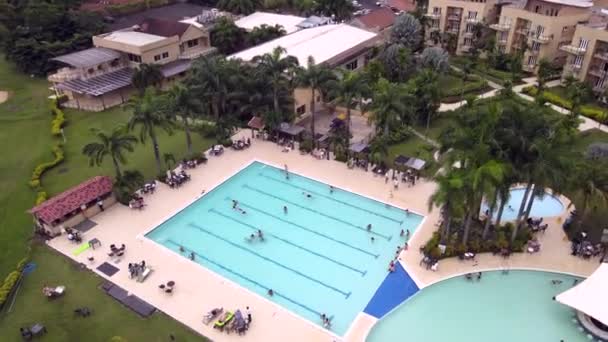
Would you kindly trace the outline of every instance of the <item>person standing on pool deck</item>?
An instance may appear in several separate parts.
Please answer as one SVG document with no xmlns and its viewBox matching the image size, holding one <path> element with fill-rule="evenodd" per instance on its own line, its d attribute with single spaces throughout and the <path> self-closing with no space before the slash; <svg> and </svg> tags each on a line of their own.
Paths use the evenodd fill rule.
<svg viewBox="0 0 608 342">
<path fill-rule="evenodd" d="M 195 256 L 194 252 L 191 252 L 190 257 L 190 258 L 193 262 L 195 258 Z"/>
<path fill-rule="evenodd" d="M 249 306 L 246 307 L 247 323 L 250 324 L 251 324 L 252 320 L 252 316 Z"/>
</svg>

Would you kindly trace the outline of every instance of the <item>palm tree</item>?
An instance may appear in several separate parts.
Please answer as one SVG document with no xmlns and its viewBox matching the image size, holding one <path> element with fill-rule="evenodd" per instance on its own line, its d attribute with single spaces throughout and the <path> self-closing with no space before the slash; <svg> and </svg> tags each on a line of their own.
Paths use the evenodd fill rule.
<svg viewBox="0 0 608 342">
<path fill-rule="evenodd" d="M 192 141 L 190 129 L 190 121 L 194 119 L 194 114 L 201 109 L 202 105 L 191 92 L 191 90 L 180 84 L 177 84 L 171 88 L 168 94 L 169 104 L 169 108 L 172 113 L 181 117 L 184 128 L 186 138 L 186 142 L 188 154 L 192 154 Z"/>
<path fill-rule="evenodd" d="M 361 73 L 357 73 L 342 69 L 336 82 L 330 82 L 330 96 L 335 97 L 335 101 L 340 105 L 345 107 L 346 111 L 346 147 L 350 146 L 351 113 L 351 109 L 357 104 L 357 99 L 360 99 L 363 95 L 368 93 L 369 89 L 366 81 Z"/>
<path fill-rule="evenodd" d="M 586 160 L 578 165 L 576 175 L 574 182 L 579 193 L 580 193 L 582 206 L 578 209 L 581 219 L 585 218 L 588 209 L 591 204 L 602 207 L 608 204 L 608 173 L 606 167 L 606 162 L 602 162 L 601 160 Z"/>
<path fill-rule="evenodd" d="M 220 17 L 213 25 L 213 27 L 210 32 L 211 45 L 217 48 L 221 54 L 228 55 L 240 50 L 243 48 L 246 42 L 246 38 L 247 34 L 245 30 L 237 26 L 232 19 L 225 17 Z"/>
<path fill-rule="evenodd" d="M 310 88 L 311 92 L 310 102 L 311 124 L 311 132 L 314 146 L 316 146 L 315 131 L 315 105 L 318 92 L 324 90 L 329 83 L 334 77 L 334 75 L 330 69 L 323 64 L 319 65 L 316 64 L 313 57 L 309 55 L 307 62 L 307 67 L 298 69 L 296 79 L 296 83 L 301 86 Z"/>
<path fill-rule="evenodd" d="M 552 72 L 552 68 L 551 63 L 545 58 L 543 58 L 539 61 L 539 65 L 537 73 L 538 91 L 539 96 L 545 89 L 545 85 L 551 76 Z"/>
<path fill-rule="evenodd" d="M 281 109 L 279 101 L 281 90 L 289 86 L 289 75 L 298 65 L 298 59 L 292 56 L 282 56 L 287 52 L 281 46 L 274 48 L 272 52 L 259 56 L 254 57 L 253 61 L 257 66 L 257 71 L 263 76 L 269 77 L 273 96 L 273 107 L 275 112 L 280 113 Z"/>
<path fill-rule="evenodd" d="M 89 157 L 89 162 L 90 166 L 101 166 L 105 157 L 109 156 L 113 163 L 116 175 L 116 179 L 120 179 L 122 175 L 120 167 L 121 164 L 126 164 L 125 152 L 133 152 L 137 139 L 132 135 L 128 134 L 124 126 L 118 126 L 108 135 L 103 131 L 96 128 L 92 128 L 91 131 L 96 137 L 96 141 L 83 146 L 82 153 Z"/>
<path fill-rule="evenodd" d="M 160 86 L 163 79 L 164 78 L 159 65 L 155 64 L 148 64 L 142 63 L 135 71 L 132 76 L 132 83 L 137 90 L 140 96 L 145 92 L 146 88 L 153 86 L 156 87 Z"/>
<path fill-rule="evenodd" d="M 382 77 L 376 85 L 373 93 L 371 106 L 372 114 L 370 118 L 375 121 L 378 129 L 382 127 L 384 136 L 387 137 L 390 131 L 390 127 L 399 122 L 403 122 L 406 114 L 409 114 L 404 100 L 409 97 L 406 88 L 401 84 L 392 83 Z"/>
<path fill-rule="evenodd" d="M 428 204 L 429 212 L 436 206 L 441 207 L 442 219 L 443 228 L 441 232 L 441 241 L 445 242 L 450 235 L 451 224 L 453 217 L 457 217 L 461 215 L 464 210 L 463 206 L 464 202 L 464 194 L 463 190 L 465 186 L 461 171 L 457 169 L 450 169 L 444 173 L 439 173 L 434 177 L 438 185 L 435 192 L 429 197 Z"/>
<path fill-rule="evenodd" d="M 235 94 L 236 85 L 241 84 L 240 65 L 238 61 L 228 60 L 222 57 L 203 57 L 194 62 L 192 74 L 189 80 L 189 85 L 190 91 L 194 97 L 202 100 L 210 106 L 210 111 L 213 115 L 215 121 L 218 122 L 227 112 L 228 101 Z"/>
<path fill-rule="evenodd" d="M 128 123 L 128 127 L 130 132 L 139 127 L 139 140 L 144 144 L 149 137 L 152 142 L 154 155 L 158 173 L 159 175 L 162 171 L 160 152 L 157 135 L 157 129 L 161 129 L 170 134 L 172 133 L 173 123 L 162 103 L 151 88 L 147 88 L 143 96 L 138 98 L 130 105 L 132 109 L 133 113 Z"/>
</svg>

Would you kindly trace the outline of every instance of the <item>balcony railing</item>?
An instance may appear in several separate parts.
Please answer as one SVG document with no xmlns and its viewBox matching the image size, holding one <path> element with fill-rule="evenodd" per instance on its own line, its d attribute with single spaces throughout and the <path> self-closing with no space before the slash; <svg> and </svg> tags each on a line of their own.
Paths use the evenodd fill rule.
<svg viewBox="0 0 608 342">
<path fill-rule="evenodd" d="M 608 52 L 604 51 L 598 51 L 592 56 L 595 58 L 596 58 L 600 59 L 604 61 L 608 61 Z"/>
<path fill-rule="evenodd" d="M 532 40 L 538 42 L 542 44 L 546 44 L 547 43 L 551 40 L 551 37 L 549 36 L 544 35 L 532 34 L 531 36 Z"/>
<path fill-rule="evenodd" d="M 579 47 L 571 45 L 565 45 L 560 47 L 560 50 L 565 51 L 565 52 L 577 55 L 581 55 L 585 53 L 586 52 L 586 48 L 582 47 Z"/>
<path fill-rule="evenodd" d="M 590 69 L 588 73 L 591 75 L 602 78 L 606 77 L 608 74 L 608 72 L 604 70 L 597 68 L 592 68 L 594 69 Z"/>
<path fill-rule="evenodd" d="M 507 43 L 507 39 L 505 38 L 500 39 L 500 37 L 497 41 L 498 44 L 502 45 L 506 45 Z"/>
<path fill-rule="evenodd" d="M 438 20 L 436 19 L 440 19 L 441 15 L 441 13 L 428 13 L 426 14 L 425 15 L 425 16 L 431 19 Z"/>
<path fill-rule="evenodd" d="M 194 59 L 199 57 L 208 55 L 218 50 L 214 47 L 209 47 L 207 48 L 194 50 L 182 52 L 179 56 L 180 59 Z"/>
<path fill-rule="evenodd" d="M 509 31 L 510 27 L 510 25 L 509 24 L 501 23 L 503 24 L 500 23 L 496 24 L 492 24 L 491 23 L 490 28 L 497 31 Z"/>
<path fill-rule="evenodd" d="M 540 50 L 529 50 L 529 54 L 532 55 L 538 55 L 540 52 Z"/>
<path fill-rule="evenodd" d="M 451 21 L 460 21 L 461 19 L 461 15 L 457 14 L 459 15 L 452 14 L 447 16 L 447 19 Z"/>
<path fill-rule="evenodd" d="M 517 34 L 528 35 L 529 31 L 529 29 L 527 28 L 519 28 L 515 31 Z"/>
<path fill-rule="evenodd" d="M 594 86 L 593 89 L 594 92 L 599 93 L 603 93 L 606 89 L 608 85 L 608 82 L 604 82 L 604 84 Z"/>
<path fill-rule="evenodd" d="M 459 29 L 457 28 L 448 28 L 447 27 L 446 32 L 454 34 L 458 34 L 459 33 Z"/>
<path fill-rule="evenodd" d="M 523 70 L 530 72 L 534 72 L 534 71 L 536 67 L 536 65 L 534 64 L 524 64 L 522 67 Z"/>
<path fill-rule="evenodd" d="M 466 20 L 467 23 L 473 23 L 471 24 L 479 23 L 480 21 L 480 19 L 476 17 L 467 17 Z"/>
<path fill-rule="evenodd" d="M 463 33 L 463 37 L 472 37 L 474 33 L 472 32 L 466 31 Z"/>
</svg>

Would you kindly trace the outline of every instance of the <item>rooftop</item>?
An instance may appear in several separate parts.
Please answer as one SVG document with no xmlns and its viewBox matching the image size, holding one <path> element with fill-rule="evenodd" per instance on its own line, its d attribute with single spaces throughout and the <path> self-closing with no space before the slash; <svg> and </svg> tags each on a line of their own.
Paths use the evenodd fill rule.
<svg viewBox="0 0 608 342">
<path fill-rule="evenodd" d="M 105 48 L 96 47 L 52 58 L 51 60 L 60 62 L 78 68 L 84 68 L 94 66 L 120 58 L 121 56 L 120 52 Z"/>
<path fill-rule="evenodd" d="M 263 55 L 271 52 L 277 47 L 283 47 L 286 51 L 286 55 L 290 55 L 296 57 L 302 66 L 306 66 L 308 57 L 312 56 L 316 63 L 324 63 L 346 52 L 351 49 L 368 42 L 378 36 L 374 33 L 345 24 L 331 24 L 298 31 L 271 41 L 251 48 L 229 56 L 229 58 L 237 58 L 246 61 L 250 61 L 256 56 Z"/>
<path fill-rule="evenodd" d="M 93 96 L 99 96 L 104 94 L 127 86 L 132 83 L 131 77 L 132 79 L 133 70 L 129 68 L 125 68 L 98 76 L 85 79 L 75 79 L 64 82 L 57 85 L 59 89 L 67 90 L 82 94 L 85 94 Z"/>
<path fill-rule="evenodd" d="M 113 187 L 112 180 L 107 176 L 96 176 L 47 200 L 41 204 L 29 210 L 29 212 L 35 215 L 39 219 L 49 224 L 80 208 L 82 204 L 87 204 L 111 192 Z"/>
<path fill-rule="evenodd" d="M 306 18 L 290 15 L 279 14 L 264 12 L 255 12 L 236 21 L 235 24 L 239 27 L 249 31 L 264 24 L 271 26 L 279 25 L 283 27 L 287 34 L 292 33 L 300 29 L 296 26 L 303 22 Z"/>
<path fill-rule="evenodd" d="M 388 8 L 384 7 L 375 10 L 365 15 L 356 18 L 354 21 L 358 21 L 360 23 L 365 27 L 369 29 L 379 28 L 380 29 L 384 29 L 390 26 L 394 23 L 396 15 Z"/>
<path fill-rule="evenodd" d="M 176 21 L 166 20 L 154 18 L 146 18 L 139 26 L 141 32 L 153 35 L 164 37 L 181 36 L 190 26 L 189 24 Z"/>
<path fill-rule="evenodd" d="M 102 36 L 104 39 L 115 42 L 125 44 L 136 46 L 143 46 L 164 40 L 165 37 L 157 35 L 142 32 L 132 31 L 115 31 Z"/>
</svg>

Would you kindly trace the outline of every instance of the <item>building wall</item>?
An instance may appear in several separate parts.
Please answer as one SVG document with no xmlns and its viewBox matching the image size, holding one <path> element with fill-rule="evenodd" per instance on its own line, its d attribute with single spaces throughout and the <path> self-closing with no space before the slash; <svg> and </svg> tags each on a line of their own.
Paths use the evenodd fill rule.
<svg viewBox="0 0 608 342">
<path fill-rule="evenodd" d="M 101 212 L 98 206 L 95 204 L 91 206 L 71 217 L 62 222 L 57 225 L 53 226 L 47 224 L 43 224 L 41 228 L 45 230 L 49 235 L 54 236 L 61 235 L 65 228 L 73 228 L 73 227 L 87 219 L 90 219 L 96 215 Z M 112 193 L 109 196 L 103 199 L 104 210 L 112 206 L 117 202 L 115 197 Z"/>
<path fill-rule="evenodd" d="M 608 49 L 608 30 L 601 28 L 596 28 L 582 25 L 577 25 L 576 30 L 571 43 L 569 47 L 574 49 L 569 51 L 567 61 L 563 71 L 562 78 L 573 76 L 582 82 L 587 82 L 593 87 L 596 92 L 603 92 L 607 88 L 608 82 L 608 73 L 597 74 L 598 69 L 603 70 L 607 67 L 608 59 L 608 54 L 604 54 Z M 581 39 L 589 41 L 588 42 L 583 52 L 579 47 Z"/>
<path fill-rule="evenodd" d="M 68 96 L 69 101 L 62 106 L 66 107 L 90 111 L 102 111 L 108 108 L 122 104 L 126 102 L 135 90 L 133 87 L 126 87 L 124 88 L 107 93 L 101 96 L 93 96 L 66 91 L 62 92 Z"/>
<path fill-rule="evenodd" d="M 153 63 L 154 61 L 153 56 L 168 50 L 172 59 L 173 60 L 177 59 L 179 50 L 179 40 L 178 36 L 168 37 L 157 42 L 139 46 L 113 41 L 105 38 L 107 34 L 96 36 L 93 37 L 93 45 L 97 47 L 103 47 L 126 53 L 137 55 L 142 57 L 142 63 Z"/>
</svg>

